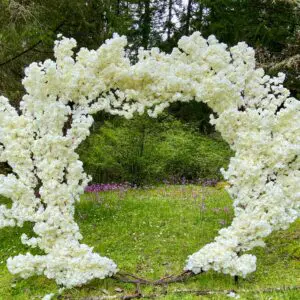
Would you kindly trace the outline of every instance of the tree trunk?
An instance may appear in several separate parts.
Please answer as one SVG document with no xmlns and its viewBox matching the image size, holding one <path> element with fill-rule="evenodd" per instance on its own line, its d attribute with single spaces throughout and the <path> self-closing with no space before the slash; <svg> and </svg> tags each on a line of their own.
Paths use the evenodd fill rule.
<svg viewBox="0 0 300 300">
<path fill-rule="evenodd" d="M 204 7 L 202 3 L 199 3 L 199 7 L 197 15 L 197 19 L 200 24 L 199 28 L 200 32 L 202 30 L 203 20 L 203 13 Z"/>
<path fill-rule="evenodd" d="M 120 0 L 117 0 L 116 3 L 116 15 L 118 15 L 119 17 L 120 13 Z"/>
<path fill-rule="evenodd" d="M 172 19 L 172 14 L 173 4 L 173 0 L 169 0 L 168 7 L 168 14 L 167 31 L 167 41 L 169 41 L 171 36 Z"/>
<path fill-rule="evenodd" d="M 151 15 L 150 0 L 146 0 L 145 2 L 144 0 L 144 13 L 142 17 L 141 31 L 142 33 L 142 46 L 146 49 L 147 49 L 149 45 L 149 41 L 151 29 Z"/>
<path fill-rule="evenodd" d="M 190 31 L 190 24 L 192 13 L 192 8 L 193 0 L 189 0 L 188 3 L 187 8 L 186 23 L 185 34 L 188 35 L 189 35 Z"/>
</svg>

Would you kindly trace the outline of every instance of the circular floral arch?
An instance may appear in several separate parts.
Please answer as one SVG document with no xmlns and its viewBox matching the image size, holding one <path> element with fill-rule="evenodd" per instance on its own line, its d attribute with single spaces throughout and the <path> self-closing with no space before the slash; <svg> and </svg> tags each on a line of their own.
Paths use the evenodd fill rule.
<svg viewBox="0 0 300 300">
<path fill-rule="evenodd" d="M 94 278 L 104 278 L 117 272 L 117 265 L 110 259 L 93 252 L 93 248 L 80 243 L 81 235 L 74 219 L 74 203 L 79 200 L 90 178 L 84 173 L 81 161 L 75 151 L 78 146 L 90 133 L 89 129 L 93 122 L 91 114 L 102 111 L 130 118 L 136 113 L 147 113 L 154 117 L 171 103 L 178 101 L 187 102 L 192 100 L 207 103 L 218 116 L 210 120 L 235 152 L 227 171 L 222 173 L 230 185 L 228 192 L 234 200 L 235 216 L 231 225 L 221 230 L 213 242 L 208 244 L 188 258 L 185 269 L 196 274 L 212 269 L 226 274 L 244 276 L 256 270 L 256 257 L 245 252 L 257 246 L 263 246 L 263 238 L 269 235 L 273 230 L 286 229 L 299 215 L 300 185 L 300 102 L 289 96 L 289 91 L 283 87 L 284 73 L 271 78 L 261 69 L 256 69 L 254 51 L 243 42 L 229 48 L 212 36 L 205 39 L 197 32 L 181 39 L 170 55 L 153 48 L 148 51 L 140 49 L 137 63 L 132 65 L 125 51 L 126 39 L 117 35 L 96 50 L 81 49 L 75 54 L 72 49 L 76 47 L 76 40 L 60 37 L 55 43 L 54 54 L 57 61 L 47 60 L 42 63 L 33 63 L 26 69 L 23 84 L 26 90 L 18 111 L 13 108 L 5 97 L 0 97 L 0 161 L 9 163 L 14 172 L 6 176 L 0 174 L 0 194 L 12 199 L 12 208 L 0 205 L 0 227 L 11 226 L 22 226 L 25 221 L 34 222 L 34 236 L 21 235 L 23 244 L 42 249 L 45 255 L 22 254 L 8 259 L 7 265 L 10 272 L 25 278 L 35 274 L 42 274 L 67 287 L 81 285 Z"/>
</svg>

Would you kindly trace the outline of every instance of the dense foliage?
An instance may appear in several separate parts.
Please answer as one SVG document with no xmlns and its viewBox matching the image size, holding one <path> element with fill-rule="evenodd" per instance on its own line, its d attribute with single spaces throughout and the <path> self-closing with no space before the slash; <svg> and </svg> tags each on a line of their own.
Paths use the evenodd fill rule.
<svg viewBox="0 0 300 300">
<path fill-rule="evenodd" d="M 94 182 L 128 181 L 134 184 L 139 184 L 162 182 L 166 180 L 172 181 L 184 178 L 188 180 L 199 178 L 221 178 L 220 168 L 227 168 L 230 157 L 233 153 L 222 139 L 216 135 L 209 137 L 201 135 L 189 126 L 166 114 L 155 119 L 145 116 L 137 116 L 131 120 L 117 119 L 113 121 L 107 121 L 98 129 L 94 131 L 93 135 L 82 144 L 79 151 L 81 159 L 84 163 L 85 169 L 92 177 Z"/>
</svg>

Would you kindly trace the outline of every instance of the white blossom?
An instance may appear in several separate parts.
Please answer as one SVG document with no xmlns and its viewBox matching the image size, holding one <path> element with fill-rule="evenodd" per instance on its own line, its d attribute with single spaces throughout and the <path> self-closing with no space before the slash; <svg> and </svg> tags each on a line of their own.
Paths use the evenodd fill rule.
<svg viewBox="0 0 300 300">
<path fill-rule="evenodd" d="M 300 102 L 290 96 L 288 90 L 283 87 L 284 73 L 274 77 L 266 76 L 263 70 L 255 68 L 254 50 L 243 43 L 230 48 L 220 42 L 212 35 L 206 40 L 197 32 L 188 37 L 183 37 L 171 54 L 165 54 L 157 49 L 147 50 L 140 49 L 137 64 L 131 64 L 125 52 L 126 38 L 116 35 L 96 50 L 81 49 L 77 54 L 73 52 L 77 41 L 59 36 L 54 48 L 55 61 L 47 60 L 42 63 L 33 63 L 25 70 L 24 87 L 26 91 L 20 105 L 20 113 L 13 108 L 5 97 L 0 96 L 0 162 L 6 162 L 13 168 L 13 173 L 6 176 L 0 174 L 0 194 L 12 200 L 12 206 L 0 205 L 0 227 L 22 225 L 27 221 L 34 222 L 34 236 L 22 235 L 21 242 L 31 247 L 39 247 L 45 255 L 22 254 L 8 259 L 7 264 L 9 271 L 24 278 L 40 273 L 67 287 L 81 285 L 94 278 L 104 278 L 117 272 L 117 266 L 112 260 L 93 252 L 93 248 L 79 242 L 82 238 L 78 225 L 74 220 L 74 206 L 90 179 L 84 172 L 83 167 L 75 151 L 78 146 L 89 134 L 93 119 L 91 114 L 102 111 L 130 118 L 136 113 L 148 112 L 154 118 L 173 102 L 179 101 L 186 102 L 194 100 L 206 103 L 217 114 L 210 120 L 236 153 L 223 175 L 230 185 L 228 192 L 234 201 L 235 218 L 228 228 L 221 229 L 216 239 L 189 257 L 185 269 L 198 273 L 212 269 L 227 274 L 244 276 L 256 270 L 256 256 L 246 253 L 255 247 L 264 245 L 263 239 L 275 230 L 285 229 L 299 216 L 300 204 Z"/>
</svg>

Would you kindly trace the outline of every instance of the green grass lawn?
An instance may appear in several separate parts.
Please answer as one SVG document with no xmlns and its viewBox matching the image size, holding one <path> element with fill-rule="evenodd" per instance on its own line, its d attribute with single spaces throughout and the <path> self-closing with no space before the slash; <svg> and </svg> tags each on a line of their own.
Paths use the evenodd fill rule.
<svg viewBox="0 0 300 300">
<path fill-rule="evenodd" d="M 111 258 L 118 264 L 120 270 L 150 279 L 157 279 L 175 273 L 181 273 L 188 255 L 196 251 L 205 244 L 213 240 L 219 229 L 230 224 L 233 215 L 230 198 L 222 188 L 201 187 L 192 186 L 164 186 L 140 190 L 130 190 L 126 192 L 104 192 L 95 197 L 85 194 L 76 208 L 76 217 L 84 237 L 83 242 L 93 246 L 96 252 Z M 194 290 L 236 290 L 241 299 L 300 299 L 300 222 L 296 221 L 287 231 L 273 233 L 267 240 L 267 247 L 255 249 L 251 252 L 258 256 L 258 270 L 236 284 L 232 277 L 214 272 L 193 277 L 184 282 L 161 287 L 141 286 L 141 290 L 144 295 L 157 295 L 156 299 L 200 299 Z M 21 232 L 30 232 L 31 224 L 26 224 L 25 228 L 5 228 L 0 231 L 0 300 L 15 299 L 41 299 L 45 294 L 58 291 L 55 283 L 42 276 L 37 276 L 24 280 L 11 275 L 6 268 L 6 258 L 19 253 L 26 253 L 29 249 L 20 242 Z M 136 287 L 132 284 L 122 283 L 112 279 L 96 280 L 82 287 L 66 290 L 57 299 L 97 299 L 109 295 L 125 295 L 134 293 Z M 207 296 L 201 296 L 201 299 L 231 299 L 221 293 Z M 261 291 L 270 288 L 291 288 L 299 288 L 287 291 Z"/>
</svg>

